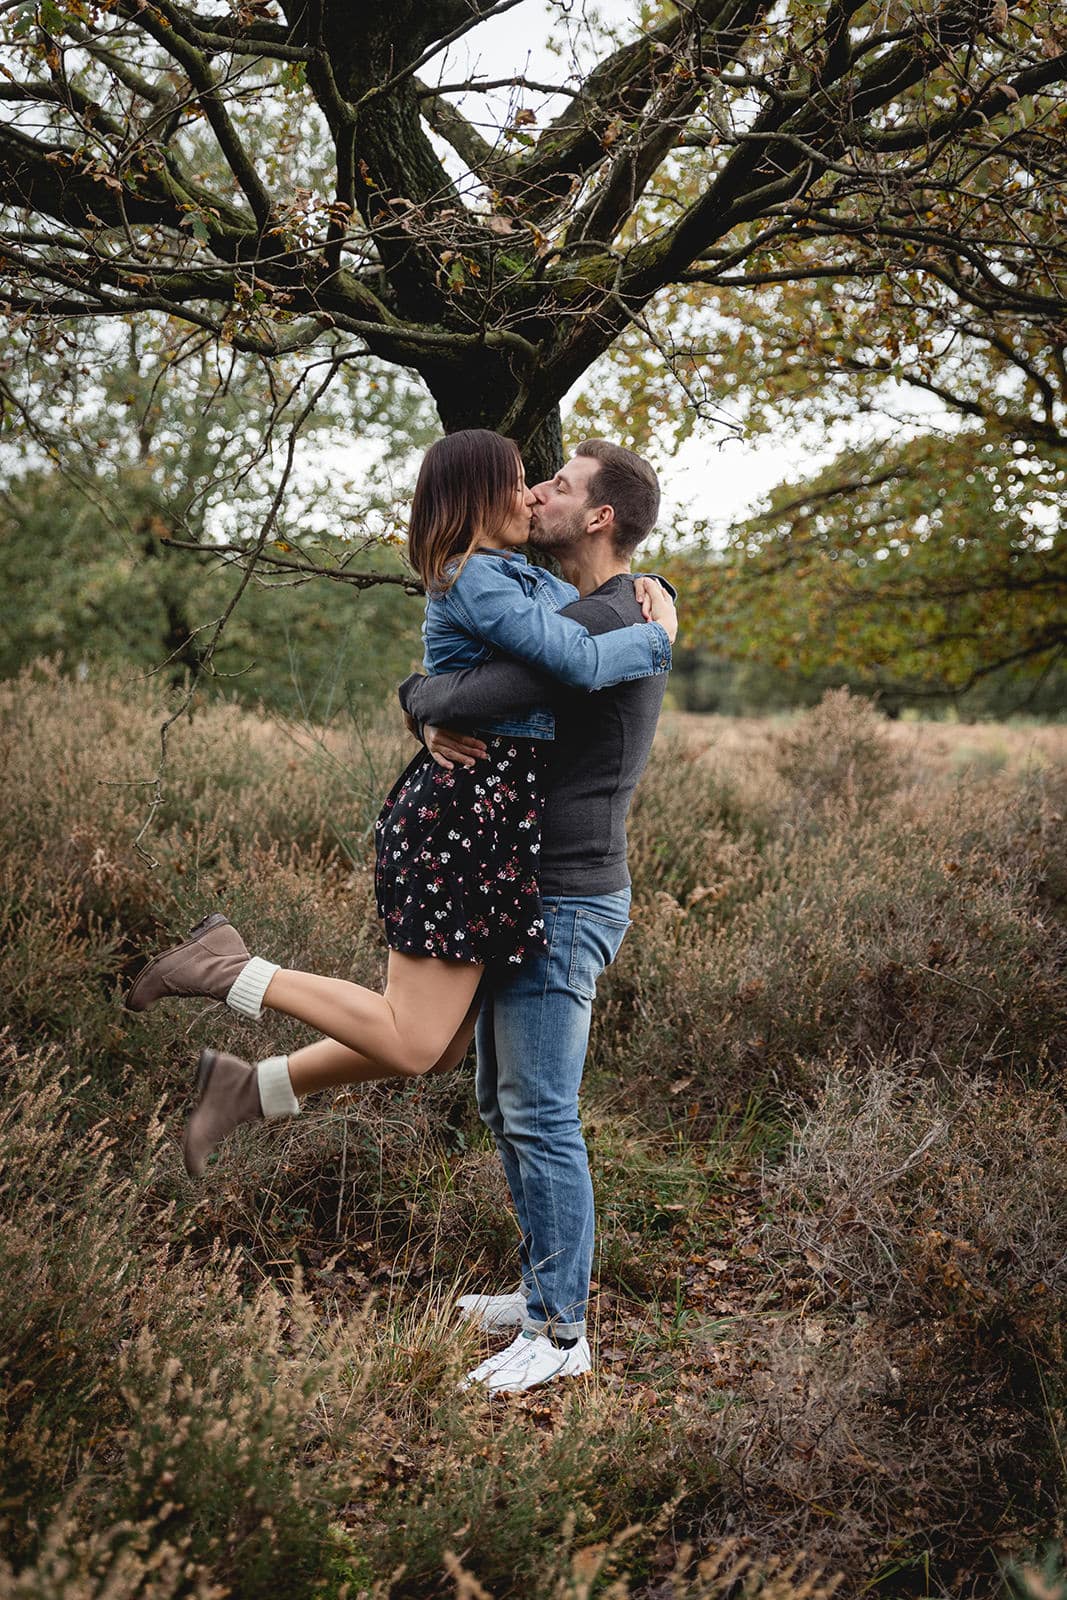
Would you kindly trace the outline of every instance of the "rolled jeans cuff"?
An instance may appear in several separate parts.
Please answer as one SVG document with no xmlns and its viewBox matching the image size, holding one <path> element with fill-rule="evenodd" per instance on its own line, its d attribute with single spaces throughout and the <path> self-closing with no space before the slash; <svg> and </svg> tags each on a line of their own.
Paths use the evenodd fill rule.
<svg viewBox="0 0 1067 1600">
<path fill-rule="evenodd" d="M 528 1314 L 524 1319 L 521 1332 L 543 1335 L 553 1339 L 578 1339 L 586 1337 L 587 1327 L 585 1320 L 575 1323 L 549 1322 L 532 1318 Z"/>
</svg>

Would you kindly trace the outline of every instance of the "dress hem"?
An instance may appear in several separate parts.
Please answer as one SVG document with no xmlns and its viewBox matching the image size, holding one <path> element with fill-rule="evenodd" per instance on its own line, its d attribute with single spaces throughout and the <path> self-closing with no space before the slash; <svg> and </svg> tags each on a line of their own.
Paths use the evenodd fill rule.
<svg viewBox="0 0 1067 1600">
<path fill-rule="evenodd" d="M 386 938 L 387 947 L 392 951 L 431 960 L 446 960 L 455 964 L 478 965 L 486 968 L 501 965 L 518 965 L 514 953 L 491 953 L 487 955 L 455 955 L 425 950 L 424 945 L 392 943 Z M 535 951 L 547 948 L 547 938 L 538 944 L 532 944 L 524 949 L 520 958 L 524 960 Z"/>
<path fill-rule="evenodd" d="M 396 952 L 421 957 L 428 960 L 444 960 L 451 961 L 457 964 L 484 965 L 488 964 L 484 958 L 467 954 L 463 955 L 444 955 L 440 953 L 426 950 L 424 945 L 391 943 L 387 938 L 386 942 L 389 949 Z"/>
</svg>

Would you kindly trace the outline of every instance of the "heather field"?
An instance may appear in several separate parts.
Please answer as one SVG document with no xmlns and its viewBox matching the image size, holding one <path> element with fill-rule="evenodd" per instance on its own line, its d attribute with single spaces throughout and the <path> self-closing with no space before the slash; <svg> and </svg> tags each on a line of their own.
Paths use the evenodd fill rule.
<svg viewBox="0 0 1067 1600">
<path fill-rule="evenodd" d="M 245 1024 L 214 1004 L 188 1001 L 135 1017 L 120 1009 L 121 982 L 136 958 L 221 906 L 262 955 L 375 982 L 384 956 L 371 896 L 370 829 L 381 797 L 410 747 L 389 707 L 378 724 L 312 732 L 219 704 L 174 728 L 166 783 L 140 858 L 131 843 L 148 814 L 164 707 L 141 683 L 73 683 L 42 669 L 0 686 L 0 743 L 5 781 L 0 860 L 0 1198 L 0 1597 L 4 1600 L 416 1600 L 437 1595 L 490 1600 L 815 1600 L 823 1595 L 1063 1600 L 1067 1485 L 1067 962 L 1067 728 L 890 722 L 843 694 L 781 720 L 667 717 L 632 819 L 635 926 L 600 987 L 584 1109 L 601 1220 L 593 1317 L 597 1370 L 564 1389 L 490 1401 L 455 1386 L 486 1346 L 449 1308 L 457 1292 L 513 1284 L 516 1242 L 500 1171 L 476 1117 L 471 1072 L 311 1100 L 298 1119 L 240 1132 L 200 1186 L 186 1178 L 177 1141 L 203 1043 L 262 1057 L 307 1037 L 297 1025 Z"/>
</svg>

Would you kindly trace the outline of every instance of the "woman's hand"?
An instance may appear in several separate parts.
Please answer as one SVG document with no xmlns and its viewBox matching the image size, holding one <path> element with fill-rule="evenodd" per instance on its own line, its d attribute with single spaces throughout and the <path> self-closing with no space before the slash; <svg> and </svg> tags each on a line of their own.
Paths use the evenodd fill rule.
<svg viewBox="0 0 1067 1600">
<path fill-rule="evenodd" d="M 642 575 L 635 578 L 635 595 L 642 608 L 644 620 L 659 622 L 664 628 L 671 643 L 675 642 L 678 629 L 677 612 L 674 603 L 666 589 L 656 579 Z"/>
<path fill-rule="evenodd" d="M 488 751 L 483 741 L 474 736 L 426 723 L 423 729 L 423 737 L 427 748 L 436 763 L 446 770 L 453 770 L 454 766 L 472 767 L 476 760 L 487 757 Z"/>
</svg>

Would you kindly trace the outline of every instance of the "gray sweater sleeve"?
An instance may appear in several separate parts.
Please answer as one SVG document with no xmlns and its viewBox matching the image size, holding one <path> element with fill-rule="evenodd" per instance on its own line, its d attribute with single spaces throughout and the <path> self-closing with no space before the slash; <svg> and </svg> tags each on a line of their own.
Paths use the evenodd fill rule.
<svg viewBox="0 0 1067 1600">
<path fill-rule="evenodd" d="M 539 705 L 553 705 L 561 694 L 583 692 L 565 689 L 556 680 L 526 664 L 509 658 L 500 658 L 472 667 L 433 676 L 413 675 L 400 684 L 398 692 L 403 710 L 421 725 L 427 723 L 439 726 L 485 722 Z M 591 635 L 606 632 L 623 625 L 623 621 L 610 606 L 592 598 L 575 601 L 563 609 L 563 614 L 583 623 Z"/>
</svg>

